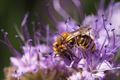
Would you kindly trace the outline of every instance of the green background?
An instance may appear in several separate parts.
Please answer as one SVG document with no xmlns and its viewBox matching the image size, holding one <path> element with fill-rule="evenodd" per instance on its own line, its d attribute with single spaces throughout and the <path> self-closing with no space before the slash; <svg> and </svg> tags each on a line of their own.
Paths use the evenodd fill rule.
<svg viewBox="0 0 120 80">
<path fill-rule="evenodd" d="M 18 39 L 15 38 L 16 32 L 14 27 L 15 23 L 19 28 L 21 23 L 21 22 L 25 14 L 25 13 L 29 12 L 30 16 L 28 25 L 29 27 L 29 29 L 31 29 L 32 21 L 37 20 L 35 19 L 39 19 L 40 22 L 49 23 L 51 24 L 47 14 L 46 12 L 47 12 L 45 7 L 49 1 L 52 1 L 50 0 L 0 0 L 0 29 L 3 29 L 8 32 L 10 41 L 11 41 L 15 48 L 19 51 L 20 51 L 20 45 L 18 43 Z M 9 61 L 10 63 L 10 56 L 12 56 L 8 48 L 7 47 L 7 46 L 0 42 L 0 80 L 2 80 L 4 77 L 3 68 L 8 66 L 10 65 Z M 83 4 L 84 12 L 85 10 L 86 14 L 88 14 L 95 13 L 96 9 L 95 7 L 98 6 L 99 2 L 99 0 L 82 0 Z M 0 38 L 2 39 L 3 37 L 2 33 L 0 31 Z M 107 5 L 110 0 L 106 0 L 106 5 Z M 39 17 L 36 17 L 36 13 L 37 15 Z"/>
</svg>

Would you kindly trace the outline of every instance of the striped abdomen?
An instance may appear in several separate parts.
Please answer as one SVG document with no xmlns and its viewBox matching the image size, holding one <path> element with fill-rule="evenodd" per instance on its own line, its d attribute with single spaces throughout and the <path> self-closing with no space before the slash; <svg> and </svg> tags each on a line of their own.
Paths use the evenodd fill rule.
<svg viewBox="0 0 120 80">
<path fill-rule="evenodd" d="M 93 52 L 94 50 L 95 52 L 96 47 L 94 42 L 92 38 L 90 36 L 86 35 L 80 35 L 78 36 L 77 37 L 77 42 L 78 46 L 82 47 L 81 48 L 89 50 Z"/>
</svg>

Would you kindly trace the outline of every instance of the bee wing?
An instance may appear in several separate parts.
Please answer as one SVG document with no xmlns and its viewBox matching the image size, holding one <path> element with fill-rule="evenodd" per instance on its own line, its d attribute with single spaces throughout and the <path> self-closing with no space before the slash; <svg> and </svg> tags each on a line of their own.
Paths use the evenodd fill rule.
<svg viewBox="0 0 120 80">
<path fill-rule="evenodd" d="M 83 26 L 79 28 L 79 32 L 84 33 L 85 33 L 91 30 L 91 28 L 87 26 L 83 27 Z"/>
<path fill-rule="evenodd" d="M 71 32 L 71 33 L 66 39 L 66 41 L 68 41 L 73 38 L 81 34 L 79 31 L 74 31 L 76 32 Z"/>
<path fill-rule="evenodd" d="M 83 34 L 81 35 L 85 34 L 89 31 L 90 31 L 91 28 L 87 26 L 83 27 L 83 26 L 78 29 L 70 33 L 70 35 L 65 39 L 68 41 L 73 38 L 81 34 Z"/>
</svg>

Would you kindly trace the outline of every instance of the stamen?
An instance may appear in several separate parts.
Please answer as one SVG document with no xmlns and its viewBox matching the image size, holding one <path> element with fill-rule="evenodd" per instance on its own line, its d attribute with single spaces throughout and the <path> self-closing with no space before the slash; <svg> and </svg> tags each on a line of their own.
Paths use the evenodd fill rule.
<svg viewBox="0 0 120 80">
<path fill-rule="evenodd" d="M 101 53 L 106 41 L 107 37 L 106 37 L 100 49 L 99 54 Z"/>
<path fill-rule="evenodd" d="M 39 32 L 35 32 L 34 35 L 34 39 L 35 45 L 41 44 L 40 43 L 40 33 Z"/>
<path fill-rule="evenodd" d="M 18 28 L 18 27 L 15 23 L 14 27 L 16 31 L 19 36 L 20 40 L 22 40 L 22 42 L 25 42 L 24 38 L 22 34 Z"/>
<path fill-rule="evenodd" d="M 14 36 L 17 38 L 20 36 L 16 35 Z"/>
<path fill-rule="evenodd" d="M 114 31 L 115 29 L 110 30 L 113 32 L 113 49 L 115 46 L 115 32 Z"/>
<path fill-rule="evenodd" d="M 66 30 L 67 32 L 69 28 L 68 25 L 68 20 L 70 20 L 70 18 L 69 18 L 65 21 L 66 26 Z"/>
<path fill-rule="evenodd" d="M 21 40 L 19 35 L 15 35 L 15 37 L 18 41 L 21 47 L 23 44 L 22 40 Z"/>
<path fill-rule="evenodd" d="M 26 14 L 25 15 L 21 24 L 21 30 L 25 39 L 25 41 L 26 41 L 31 38 L 30 37 L 30 36 L 27 25 L 28 13 Z"/>
<path fill-rule="evenodd" d="M 4 40 L 0 39 L 0 42 L 6 45 L 7 46 L 9 46 Z M 3 34 L 4 37 L 4 29 L 1 29 L 1 31 Z"/>
<path fill-rule="evenodd" d="M 28 13 L 26 13 L 23 20 L 22 21 L 21 26 L 24 26 L 26 24 L 28 16 Z"/>
<path fill-rule="evenodd" d="M 104 62 L 108 65 L 106 66 L 109 66 L 109 68 L 112 68 L 107 61 Z"/>
<path fill-rule="evenodd" d="M 112 25 L 112 23 L 109 23 L 109 25 Z"/>
<path fill-rule="evenodd" d="M 112 53 L 116 52 L 116 50 L 120 48 L 120 40 L 117 44 L 116 42 L 116 47 L 115 47 L 108 53 Z"/>
<path fill-rule="evenodd" d="M 102 15 L 103 22 L 103 26 L 107 34 L 108 40 L 110 40 L 110 37 L 108 32 L 106 28 L 105 22 L 108 20 L 104 18 L 104 15 Z"/>
<path fill-rule="evenodd" d="M 46 42 L 48 46 L 49 44 L 49 33 L 50 33 L 49 29 L 49 25 L 47 25 L 46 28 L 46 33 L 47 31 L 46 36 Z"/>
<path fill-rule="evenodd" d="M 5 42 L 2 43 L 5 43 L 7 45 L 13 56 L 17 57 L 21 57 L 21 55 L 12 45 L 8 38 L 8 33 L 6 32 L 4 32 L 4 36 Z"/>
<path fill-rule="evenodd" d="M 95 29 L 97 29 L 97 28 L 98 24 L 97 26 L 98 20 L 97 18 L 95 21 L 96 24 Z"/>
<path fill-rule="evenodd" d="M 105 51 L 103 55 L 102 54 L 102 58 L 100 62 L 101 62 L 98 68 L 99 69 L 103 61 L 106 57 L 106 49 L 105 50 Z M 99 55 L 102 51 L 103 47 L 107 48 L 106 47 L 108 46 L 106 45 L 105 44 L 107 37 L 106 37 L 103 43 L 99 52 Z"/>
<path fill-rule="evenodd" d="M 5 34 L 5 38 L 6 37 L 8 36 L 8 32 L 3 33 Z"/>
<path fill-rule="evenodd" d="M 26 43 L 27 46 L 31 46 L 32 44 L 32 39 L 29 39 Z"/>
<path fill-rule="evenodd" d="M 95 72 L 101 72 L 114 70 L 120 69 L 120 67 L 115 67 L 113 68 L 107 69 L 103 69 L 95 70 L 91 71 L 94 73 Z"/>
<path fill-rule="evenodd" d="M 33 28 L 33 32 L 34 36 L 33 34 L 34 40 L 34 44 L 36 45 L 40 44 L 40 40 L 39 42 L 40 38 L 40 32 L 38 31 L 36 31 L 35 27 L 36 29 L 35 22 L 32 22 Z"/>
<path fill-rule="evenodd" d="M 37 56 L 37 60 L 39 63 L 40 59 L 40 56 L 38 52 Z M 39 51 L 40 53 L 40 50 Z"/>
<path fill-rule="evenodd" d="M 68 31 L 69 29 L 72 30 L 70 29 L 77 30 L 73 27 L 70 26 L 73 26 L 74 22 L 74 21 L 71 17 L 67 17 L 69 18 L 65 20 L 66 27 L 66 31 Z M 81 26 L 75 25 L 79 27 Z"/>
</svg>

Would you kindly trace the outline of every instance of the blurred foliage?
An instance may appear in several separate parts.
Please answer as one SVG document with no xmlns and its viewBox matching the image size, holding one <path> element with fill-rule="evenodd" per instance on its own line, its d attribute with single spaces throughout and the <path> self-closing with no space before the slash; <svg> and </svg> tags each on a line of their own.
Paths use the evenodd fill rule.
<svg viewBox="0 0 120 80">
<path fill-rule="evenodd" d="M 12 43 L 15 47 L 15 48 L 19 49 L 21 47 L 19 47 L 17 39 L 15 37 L 16 32 L 14 28 L 14 26 L 15 24 L 19 26 L 20 26 L 21 22 L 22 19 L 25 13 L 29 11 L 29 12 L 33 12 L 32 11 L 34 8 L 35 4 L 37 0 L 0 0 L 0 29 L 3 29 L 8 32 L 9 36 L 10 39 Z M 1 61 L 0 68 L 0 80 L 3 79 L 3 69 L 5 66 L 9 66 L 10 59 L 8 58 L 11 56 L 10 52 L 7 47 L 7 46 L 0 42 L 0 63 Z M 0 39 L 4 38 L 3 37 L 2 33 L 0 31 Z"/>
<path fill-rule="evenodd" d="M 18 41 L 15 37 L 16 32 L 14 28 L 14 25 L 18 25 L 16 26 L 20 27 L 21 22 L 25 13 L 29 12 L 30 18 L 29 16 L 28 26 L 30 27 L 32 25 L 32 21 L 36 21 L 36 19 L 41 22 L 46 23 L 44 24 L 50 23 L 51 25 L 50 19 L 48 18 L 46 6 L 47 5 L 49 0 L 0 0 L 0 29 L 3 29 L 8 32 L 9 36 L 9 38 L 14 46 L 17 50 L 20 50 L 20 44 L 19 46 Z M 1 61 L 0 68 L 0 80 L 3 79 L 3 68 L 10 65 L 9 62 L 10 62 L 9 57 L 13 55 L 10 54 L 10 52 L 7 47 L 7 46 L 0 42 L 0 63 Z M 82 2 L 83 8 L 86 14 L 90 14 L 95 13 L 96 10 L 98 5 L 99 0 L 81 0 Z M 107 5 L 110 0 L 106 0 L 106 5 Z M 0 37 L 2 40 L 2 33 L 0 33 Z M 30 31 L 32 31 L 32 28 L 30 28 Z M 115 0 L 118 1 L 120 0 Z"/>
</svg>

